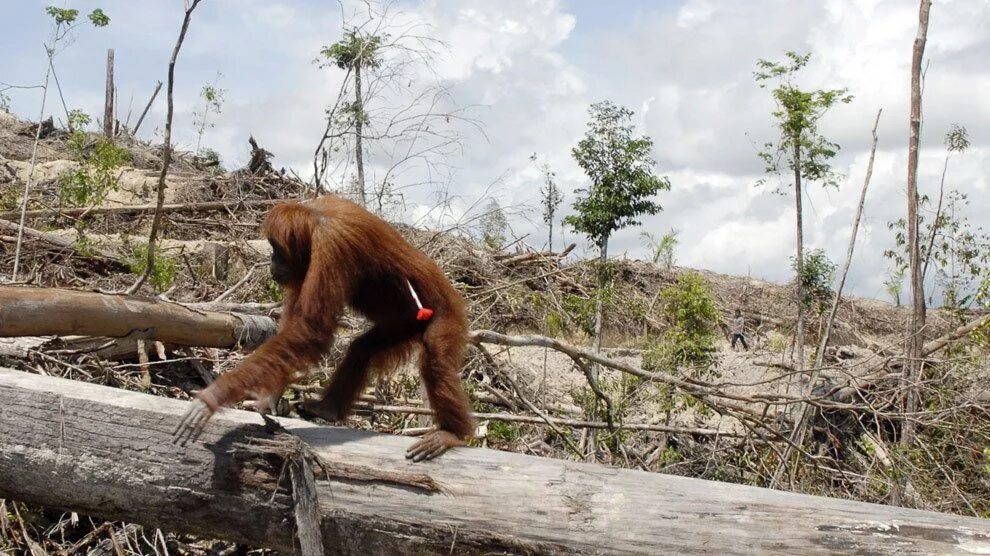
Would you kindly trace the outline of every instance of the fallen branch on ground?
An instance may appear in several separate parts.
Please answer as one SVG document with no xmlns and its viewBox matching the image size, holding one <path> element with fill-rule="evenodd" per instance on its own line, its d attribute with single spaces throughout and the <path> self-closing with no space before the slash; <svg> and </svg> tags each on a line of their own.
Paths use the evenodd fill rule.
<svg viewBox="0 0 990 556">
<path fill-rule="evenodd" d="M 92 249 L 93 255 L 85 254 L 74 241 L 57 235 L 25 227 L 21 228 L 15 223 L 0 218 L 0 229 L 15 231 L 22 230 L 22 236 L 26 238 L 39 240 L 58 248 L 70 251 L 79 256 L 100 260 L 119 269 L 128 269 L 127 265 L 120 261 L 115 254 L 96 248 Z"/>
</svg>

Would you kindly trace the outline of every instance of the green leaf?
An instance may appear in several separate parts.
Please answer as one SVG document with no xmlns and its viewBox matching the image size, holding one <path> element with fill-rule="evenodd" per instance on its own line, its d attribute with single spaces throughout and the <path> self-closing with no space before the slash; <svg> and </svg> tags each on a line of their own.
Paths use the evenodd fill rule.
<svg viewBox="0 0 990 556">
<path fill-rule="evenodd" d="M 99 27 L 103 27 L 107 26 L 110 22 L 110 18 L 104 13 L 102 9 L 98 8 L 92 11 L 88 16 L 89 19 L 94 26 Z"/>
</svg>

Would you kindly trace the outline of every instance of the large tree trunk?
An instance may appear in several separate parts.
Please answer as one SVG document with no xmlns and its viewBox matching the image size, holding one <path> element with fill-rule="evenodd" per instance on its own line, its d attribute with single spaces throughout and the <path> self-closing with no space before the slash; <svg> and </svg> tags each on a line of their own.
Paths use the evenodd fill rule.
<svg viewBox="0 0 990 556">
<path fill-rule="evenodd" d="M 360 59 L 354 64 L 355 78 L 355 152 L 357 171 L 357 193 L 359 201 L 362 206 L 367 206 L 365 177 L 363 155 L 363 122 L 365 115 L 363 107 L 361 65 Z"/>
<path fill-rule="evenodd" d="M 920 0 L 918 32 L 913 45 L 911 84 L 911 98 L 907 182 L 907 210 L 909 261 L 911 278 L 912 302 L 912 311 L 909 326 L 906 351 L 908 359 L 904 380 L 904 386 L 906 390 L 904 409 L 909 414 L 916 412 L 918 405 L 918 391 L 916 385 L 921 376 L 922 366 L 920 359 L 921 350 L 924 343 L 923 330 L 926 318 L 922 264 L 919 247 L 917 171 L 918 167 L 921 118 L 921 69 L 926 42 L 931 0 Z M 913 444 L 915 435 L 915 425 L 911 419 L 904 419 L 902 429 L 902 442 L 905 447 Z"/>
<path fill-rule="evenodd" d="M 178 304 L 131 296 L 102 294 L 59 289 L 0 286 L 0 337 L 84 335 L 88 336 L 135 337 L 183 346 L 234 348 L 240 346 L 250 348 L 259 345 L 274 334 L 277 329 L 273 320 L 267 317 L 234 314 L 192 309 Z"/>
<path fill-rule="evenodd" d="M 202 442 L 180 447 L 170 442 L 171 431 L 189 405 L 185 402 L 0 368 L 0 497 L 102 517 L 288 551 L 293 550 L 295 522 L 308 502 L 310 533 L 321 534 L 324 553 L 380 555 L 569 554 L 780 553 L 831 554 L 841 549 L 873 554 L 945 554 L 990 551 L 990 526 L 986 520 L 782 492 L 745 486 L 472 448 L 456 449 L 434 462 L 413 464 L 402 456 L 412 439 L 341 428 L 328 428 L 289 418 L 277 421 L 290 433 L 267 433 L 257 413 L 223 410 L 207 425 Z M 283 447 L 295 435 L 295 452 L 313 465 L 308 479 L 316 488 L 303 498 L 295 478 L 298 460 Z"/>
</svg>

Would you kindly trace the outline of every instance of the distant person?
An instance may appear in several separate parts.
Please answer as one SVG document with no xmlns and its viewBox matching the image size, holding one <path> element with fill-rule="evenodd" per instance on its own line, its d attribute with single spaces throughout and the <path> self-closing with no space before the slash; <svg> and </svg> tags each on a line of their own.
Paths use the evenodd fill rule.
<svg viewBox="0 0 990 556">
<path fill-rule="evenodd" d="M 731 346 L 734 351 L 735 349 L 737 341 L 741 341 L 743 348 L 748 351 L 748 345 L 744 336 L 745 320 L 740 309 L 736 309 L 730 326 L 731 338 Z"/>
</svg>

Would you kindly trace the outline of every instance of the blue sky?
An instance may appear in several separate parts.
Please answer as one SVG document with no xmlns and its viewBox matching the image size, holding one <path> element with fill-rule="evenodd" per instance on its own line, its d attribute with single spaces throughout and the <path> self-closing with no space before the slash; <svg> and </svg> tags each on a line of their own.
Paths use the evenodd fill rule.
<svg viewBox="0 0 990 556">
<path fill-rule="evenodd" d="M 425 22 L 447 47 L 435 61 L 434 75 L 483 126 L 484 134 L 463 128 L 463 147 L 449 158 L 445 186 L 458 195 L 450 211 L 469 214 L 488 195 L 511 209 L 513 231 L 541 238 L 537 205 L 538 172 L 528 157 L 534 152 L 556 169 L 570 205 L 573 190 L 587 184 L 569 153 L 584 129 L 588 104 L 608 98 L 634 109 L 640 130 L 654 138 L 658 172 L 669 176 L 674 188 L 660 198 L 665 212 L 645 220 L 643 229 L 658 235 L 673 227 L 681 232 L 677 260 L 684 265 L 775 280 L 787 279 L 793 244 L 793 197 L 754 187 L 762 170 L 754 146 L 772 138 L 767 94 L 753 83 L 752 72 L 757 58 L 779 58 L 786 49 L 815 53 L 802 82 L 811 87 L 849 87 L 857 99 L 827 116 L 822 131 L 843 146 L 835 166 L 848 177 L 837 192 L 808 188 L 805 241 L 841 261 L 868 154 L 869 132 L 877 108 L 884 107 L 875 173 L 849 287 L 859 295 L 882 297 L 887 264 L 881 254 L 892 242 L 885 223 L 903 214 L 910 53 L 917 23 L 916 0 L 826 0 L 821 2 L 705 0 L 654 1 L 467 0 L 402 1 L 405 19 Z M 342 75 L 311 63 L 321 47 L 340 38 L 342 13 L 336 1 L 205 0 L 196 12 L 177 67 L 176 140 L 187 150 L 195 145 L 192 115 L 200 88 L 222 71 L 221 87 L 227 90 L 223 113 L 203 140 L 232 167 L 245 162 L 249 133 L 277 155 L 277 163 L 308 174 L 323 112 L 335 95 Z M 952 122 L 967 126 L 973 145 L 951 162 L 948 185 L 971 193 L 970 219 L 982 224 L 990 210 L 987 173 L 990 163 L 990 3 L 985 0 L 943 0 L 932 9 L 920 178 L 922 192 L 933 193 L 943 163 L 942 137 Z M 58 4 L 87 11 L 100 6 L 113 20 L 108 29 L 80 28 L 73 43 L 55 61 L 68 104 L 95 114 L 101 112 L 105 49 L 115 48 L 121 119 L 130 103 L 139 112 L 158 79 L 163 80 L 182 14 L 180 0 L 68 0 Z M 11 1 L 0 24 L 0 83 L 37 84 L 45 72 L 41 43 L 51 29 L 41 1 Z M 408 186 L 400 220 L 430 224 L 433 186 Z M 609 252 L 636 258 L 646 255 L 635 228 L 616 234 Z M 40 98 L 36 90 L 7 90 L 14 113 L 35 119 Z M 164 118 L 164 102 L 158 102 L 141 136 L 154 140 Z M 373 179 L 389 163 L 380 152 L 371 156 Z M 413 167 L 398 180 L 417 184 L 427 170 Z M 62 110 L 55 100 L 48 112 L 58 116 Z M 567 230 L 562 240 L 579 240 Z"/>
</svg>

